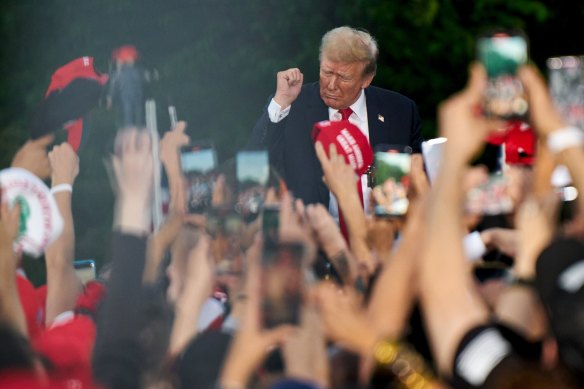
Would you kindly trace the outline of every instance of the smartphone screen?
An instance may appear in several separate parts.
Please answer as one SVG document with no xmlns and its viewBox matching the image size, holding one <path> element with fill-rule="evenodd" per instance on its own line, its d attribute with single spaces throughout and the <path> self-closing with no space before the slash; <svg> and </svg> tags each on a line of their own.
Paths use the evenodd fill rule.
<svg viewBox="0 0 584 389">
<path fill-rule="evenodd" d="M 212 200 L 214 176 L 213 173 L 217 165 L 217 159 L 215 151 L 211 143 L 207 142 L 201 142 L 181 149 L 180 159 L 182 171 L 187 183 L 187 189 L 188 193 L 187 198 L 189 213 L 204 213 L 211 206 Z"/>
<path fill-rule="evenodd" d="M 242 273 L 244 265 L 244 253 L 242 249 L 241 239 L 243 227 L 243 222 L 240 215 L 228 207 L 219 208 L 213 207 L 207 212 L 206 217 L 207 221 L 206 226 L 206 230 L 211 238 L 210 254 L 214 262 L 217 275 L 233 275 L 238 276 Z"/>
<path fill-rule="evenodd" d="M 568 125 L 577 127 L 584 131 L 584 56 L 566 56 L 564 57 L 554 57 L 547 60 L 550 93 L 556 107 Z"/>
<path fill-rule="evenodd" d="M 276 245 L 264 245 L 262 261 L 261 291 L 262 295 L 261 304 L 261 318 L 264 328 L 271 328 L 281 324 L 298 324 L 300 320 L 300 312 L 302 307 L 304 278 L 302 267 L 302 261 L 304 254 L 304 246 L 299 243 L 280 243 Z"/>
<path fill-rule="evenodd" d="M 486 70 L 488 78 L 483 105 L 483 112 L 488 117 L 497 117 L 505 120 L 512 119 L 522 119 L 527 116 L 528 108 L 527 98 L 522 84 L 516 76 L 518 68 L 527 63 L 528 57 L 527 40 L 520 32 L 497 32 L 479 37 L 477 44 L 477 52 L 478 58 Z"/>
<path fill-rule="evenodd" d="M 74 260 L 74 268 L 77 275 L 82 282 L 84 284 L 96 278 L 96 268 L 95 261 L 90 259 L 85 260 Z"/>
<path fill-rule="evenodd" d="M 508 182 L 505 176 L 501 173 L 489 174 L 487 181 L 476 186 L 468 191 L 465 201 L 465 211 L 471 214 L 484 215 L 493 215 L 506 214 L 512 211 L 513 207 L 513 202 L 508 190 Z"/>
<path fill-rule="evenodd" d="M 374 154 L 375 166 L 375 185 L 372 190 L 374 202 L 374 212 L 376 216 L 384 217 L 391 216 L 404 216 L 408 210 L 409 202 L 407 195 L 410 182 L 411 155 L 408 153 L 399 152 L 392 150 L 381 152 L 379 151 Z"/>
<path fill-rule="evenodd" d="M 265 206 L 263 210 L 262 217 L 262 231 L 264 239 L 264 244 L 269 245 L 276 245 L 278 241 L 279 225 L 279 216 L 280 210 L 279 206 L 275 205 Z"/>
<path fill-rule="evenodd" d="M 236 154 L 236 164 L 237 196 L 236 210 L 241 214 L 244 221 L 250 222 L 256 219 L 259 214 L 262 207 L 266 192 L 269 178 L 269 165 L 268 152 L 264 150 L 258 151 L 241 151 Z"/>
</svg>

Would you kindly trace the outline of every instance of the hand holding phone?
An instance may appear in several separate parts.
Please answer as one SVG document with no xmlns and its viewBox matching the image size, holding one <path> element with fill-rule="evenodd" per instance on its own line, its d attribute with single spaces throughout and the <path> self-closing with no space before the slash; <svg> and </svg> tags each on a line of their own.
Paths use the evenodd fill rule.
<svg viewBox="0 0 584 389">
<path fill-rule="evenodd" d="M 547 65 L 549 77 L 549 81 L 550 93 L 556 107 L 567 124 L 573 126 L 577 127 L 584 131 L 584 56 L 566 56 L 550 58 L 547 61 Z"/>
<path fill-rule="evenodd" d="M 394 148 L 387 151 L 377 151 L 374 156 L 375 162 L 375 185 L 372 190 L 374 201 L 374 214 L 379 217 L 396 217 L 405 215 L 409 205 L 409 201 L 407 195 L 410 183 L 411 155 L 406 152 L 400 152 L 400 150 Z"/>
<path fill-rule="evenodd" d="M 87 260 L 74 260 L 74 268 L 77 275 L 83 284 L 85 284 L 90 281 L 96 279 L 96 265 L 94 260 L 89 259 Z"/>
<path fill-rule="evenodd" d="M 268 152 L 264 150 L 259 150 L 255 151 L 241 151 L 236 154 L 236 169 L 237 189 L 238 195 L 236 205 L 236 211 L 240 213 L 244 221 L 248 223 L 256 219 L 261 210 L 266 194 L 269 177 L 269 165 Z"/>
<path fill-rule="evenodd" d="M 477 57 L 486 69 L 488 79 L 483 104 L 483 111 L 486 116 L 505 120 L 526 118 L 528 110 L 527 97 L 522 84 L 516 75 L 519 67 L 527 63 L 528 56 L 527 39 L 520 31 L 506 31 L 502 30 L 486 34 L 478 38 L 477 45 Z"/>
<path fill-rule="evenodd" d="M 272 328 L 282 324 L 290 324 L 295 325 L 300 322 L 300 314 L 303 302 L 304 276 L 302 265 L 304 254 L 304 246 L 300 243 L 280 243 L 276 245 L 264 245 L 261 270 L 261 317 L 264 328 Z"/>
<path fill-rule="evenodd" d="M 180 158 L 182 171 L 187 183 L 187 201 L 189 213 L 203 213 L 211 207 L 212 200 L 214 177 L 213 173 L 217 165 L 217 158 L 213 145 L 209 142 L 199 142 L 192 145 L 182 148 Z"/>
</svg>

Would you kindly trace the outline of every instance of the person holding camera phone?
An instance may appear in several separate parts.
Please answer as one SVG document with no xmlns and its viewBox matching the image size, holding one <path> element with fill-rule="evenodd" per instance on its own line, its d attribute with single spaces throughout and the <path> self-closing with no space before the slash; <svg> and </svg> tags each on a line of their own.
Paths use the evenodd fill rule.
<svg viewBox="0 0 584 389">
<path fill-rule="evenodd" d="M 334 210 L 335 206 L 329 206 L 330 193 L 322 181 L 323 173 L 315 152 L 311 135 L 314 123 L 326 120 L 348 120 L 359 127 L 373 148 L 379 144 L 398 144 L 411 146 L 414 152 L 420 152 L 422 139 L 420 118 L 416 104 L 410 99 L 393 91 L 371 86 L 377 68 L 378 46 L 373 37 L 364 30 L 343 26 L 328 31 L 322 38 L 320 49 L 320 81 L 303 85 L 303 75 L 299 68 L 292 68 L 277 73 L 277 85 L 275 93 L 254 127 L 248 147 L 268 147 L 270 155 L 270 162 L 283 176 L 290 190 L 307 204 L 320 203 Z M 367 187 L 367 177 L 362 177 L 362 186 Z"/>
</svg>

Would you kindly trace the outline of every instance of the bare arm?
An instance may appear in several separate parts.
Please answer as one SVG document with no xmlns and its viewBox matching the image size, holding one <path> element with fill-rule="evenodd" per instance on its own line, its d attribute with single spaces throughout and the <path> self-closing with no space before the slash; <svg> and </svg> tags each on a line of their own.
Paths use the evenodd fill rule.
<svg viewBox="0 0 584 389">
<path fill-rule="evenodd" d="M 414 299 L 417 294 L 418 280 L 416 274 L 420 252 L 425 240 L 423 224 L 427 205 L 425 201 L 417 201 L 411 204 L 407 221 L 402 234 L 403 238 L 399 247 L 385 262 L 381 272 L 375 284 L 369 305 L 367 314 L 374 328 L 378 338 L 387 338 L 398 339 L 403 333 L 404 327 L 410 313 Z"/>
<path fill-rule="evenodd" d="M 463 223 L 462 204 L 463 194 L 460 184 L 463 180 L 467 164 L 479 149 L 483 140 L 490 130 L 501 127 L 500 123 L 490 123 L 476 114 L 476 106 L 480 103 L 485 79 L 484 70 L 480 67 L 475 66 L 471 70 L 469 83 L 465 89 L 442 104 L 439 110 L 439 121 L 441 133 L 448 138 L 440 172 L 431 193 L 427 225 L 427 240 L 421 258 L 420 281 L 419 285 L 422 307 L 433 353 L 439 369 L 442 373 L 451 374 L 454 354 L 459 343 L 466 332 L 477 325 L 487 323 L 489 313 L 486 306 L 472 286 L 471 279 L 466 267 L 462 241 L 465 231 Z"/>
<path fill-rule="evenodd" d="M 174 356 L 180 354 L 189 342 L 196 335 L 197 329 L 197 321 L 201 309 L 205 301 L 211 293 L 214 267 L 212 265 L 209 251 L 210 239 L 206 234 L 200 237 L 196 246 L 190 253 L 185 288 L 179 296 L 175 306 L 175 318 L 171 333 L 169 349 L 169 355 Z"/>
<path fill-rule="evenodd" d="M 170 205 L 174 212 L 181 214 L 186 213 L 187 207 L 187 201 L 185 194 L 184 180 L 181 169 L 180 160 L 180 147 L 187 145 L 189 142 L 189 137 L 185 134 L 186 124 L 184 121 L 179 121 L 174 129 L 165 133 L 160 143 L 160 159 L 166 172 L 168 179 L 171 203 Z"/>
<path fill-rule="evenodd" d="M 72 192 L 65 190 L 54 194 L 57 205 L 64 222 L 63 231 L 57 240 L 47 248 L 45 255 L 47 270 L 47 294 L 45 323 L 49 326 L 60 313 L 73 309 L 77 298 L 82 289 L 82 284 L 75 272 L 73 264 L 75 249 L 75 240 L 74 223 L 71 206 Z M 64 143 L 53 148 L 49 155 L 52 171 L 52 188 L 62 184 L 73 185 L 79 170 L 79 158 L 68 143 Z"/>
<path fill-rule="evenodd" d="M 366 219 L 357 189 L 357 178 L 352 168 L 344 162 L 344 157 L 338 155 L 335 145 L 331 144 L 328 157 L 320 142 L 317 142 L 315 146 L 316 153 L 322 166 L 324 174 L 324 180 L 337 199 L 348 229 L 350 247 L 359 265 L 365 267 L 370 275 L 375 271 L 377 264 L 375 263 L 367 244 L 367 226 Z"/>
<path fill-rule="evenodd" d="M 18 234 L 19 226 L 20 206 L 17 204 L 10 210 L 8 202 L 1 203 L 0 216 L 0 319 L 4 321 L 17 331 L 24 336 L 28 335 L 26 320 L 22 306 L 19 298 L 16 281 L 16 267 L 18 262 L 16 254 L 13 249 L 13 243 Z"/>
</svg>

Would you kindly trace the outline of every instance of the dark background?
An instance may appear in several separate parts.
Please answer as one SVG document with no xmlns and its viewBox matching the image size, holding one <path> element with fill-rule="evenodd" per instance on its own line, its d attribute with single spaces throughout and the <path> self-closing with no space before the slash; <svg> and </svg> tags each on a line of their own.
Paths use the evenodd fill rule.
<svg viewBox="0 0 584 389">
<path fill-rule="evenodd" d="M 299 67 L 309 82 L 318 77 L 318 48 L 321 36 L 332 27 L 347 25 L 365 28 L 375 36 L 380 46 L 379 70 L 373 84 L 401 92 L 417 101 L 422 117 L 425 138 L 435 135 L 435 109 L 439 102 L 463 86 L 469 61 L 474 58 L 474 39 L 482 30 L 496 26 L 524 29 L 530 39 L 532 60 L 544 71 L 546 57 L 584 53 L 581 24 L 584 19 L 584 3 L 568 1 L 494 0 L 412 0 L 408 1 L 354 0 L 239 0 L 3 0 L 1 4 L 0 109 L 0 168 L 8 167 L 15 150 L 27 139 L 29 116 L 43 96 L 53 72 L 62 65 L 80 56 L 94 56 L 98 71 L 107 72 L 112 49 L 123 44 L 133 44 L 139 49 L 144 66 L 159 70 L 160 80 L 149 87 L 149 94 L 158 101 L 158 126 L 160 133 L 168 128 L 167 104 L 170 100 L 176 105 L 179 119 L 189 122 L 188 132 L 192 139 L 210 139 L 217 145 L 220 162 L 230 158 L 245 144 L 255 121 L 275 87 L 275 72 L 292 67 Z M 103 159 L 108 155 L 115 132 L 111 112 L 98 107 L 88 121 L 90 131 L 80 152 L 81 172 L 75 185 L 74 208 L 77 238 L 77 258 L 94 258 L 100 264 L 107 260 L 113 207 L 113 198 L 103 166 Z"/>
</svg>

